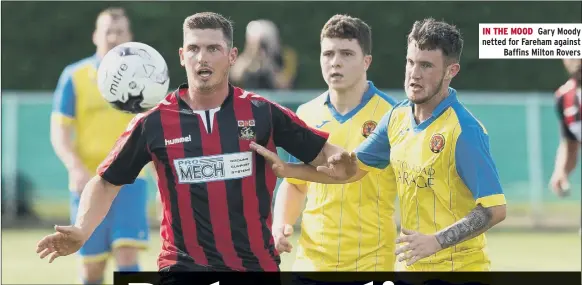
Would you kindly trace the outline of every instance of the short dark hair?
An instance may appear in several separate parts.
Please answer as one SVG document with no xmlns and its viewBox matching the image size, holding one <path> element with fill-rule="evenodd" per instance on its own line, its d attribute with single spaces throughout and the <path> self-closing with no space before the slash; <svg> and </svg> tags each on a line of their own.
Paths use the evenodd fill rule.
<svg viewBox="0 0 582 285">
<path fill-rule="evenodd" d="M 321 32 L 320 40 L 327 38 L 354 39 L 356 38 L 362 50 L 365 55 L 370 55 L 372 51 L 372 45 L 371 30 L 370 26 L 360 19 L 346 15 L 341 15 L 337 14 L 329 19 L 324 26 Z"/>
<path fill-rule="evenodd" d="M 192 15 L 186 18 L 183 25 L 183 30 L 204 29 L 221 29 L 226 40 L 230 48 L 233 46 L 233 23 L 229 20 L 220 14 L 212 12 L 200 12 Z"/>
<path fill-rule="evenodd" d="M 106 15 L 111 17 L 114 21 L 116 21 L 122 18 L 126 18 L 127 19 L 129 24 L 130 21 L 125 9 L 120 7 L 110 7 L 103 10 L 99 13 L 95 22 L 95 26 L 97 27 L 98 22 L 101 17 Z"/>
<path fill-rule="evenodd" d="M 462 53 L 463 45 L 463 39 L 461 33 L 455 26 L 442 21 L 437 21 L 432 18 L 428 18 L 421 21 L 416 21 L 413 26 L 408 36 L 408 45 L 413 41 L 415 41 L 418 48 L 422 50 L 433 50 L 440 49 L 447 59 L 459 62 Z"/>
</svg>

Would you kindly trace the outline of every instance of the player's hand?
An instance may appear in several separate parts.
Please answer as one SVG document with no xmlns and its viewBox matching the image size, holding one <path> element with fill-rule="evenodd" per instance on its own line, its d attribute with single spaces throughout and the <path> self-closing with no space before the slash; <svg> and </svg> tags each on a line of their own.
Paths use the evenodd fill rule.
<svg viewBox="0 0 582 285">
<path fill-rule="evenodd" d="M 397 244 L 403 243 L 407 243 L 407 244 L 398 248 L 395 253 L 397 256 L 400 255 L 398 262 L 406 261 L 407 266 L 409 266 L 421 259 L 429 256 L 441 250 L 442 248 L 440 244 L 434 235 L 426 235 L 413 231 L 402 228 L 402 235 L 396 241 Z"/>
<path fill-rule="evenodd" d="M 36 251 L 42 259 L 50 255 L 49 263 L 52 263 L 57 257 L 70 255 L 78 251 L 83 244 L 85 240 L 81 230 L 74 226 L 55 226 L 55 233 L 46 236 L 38 242 Z"/>
<path fill-rule="evenodd" d="M 293 232 L 293 226 L 288 224 L 283 224 L 285 225 L 278 225 L 273 227 L 273 236 L 276 250 L 281 253 L 286 252 L 290 253 L 292 251 L 293 247 L 291 243 L 288 239 L 292 234 Z"/>
<path fill-rule="evenodd" d="M 254 142 L 250 142 L 250 148 L 265 158 L 271 165 L 273 171 L 277 177 L 282 178 L 289 177 L 287 172 L 288 168 L 286 163 L 281 160 L 277 153 L 273 152 L 262 146 Z"/>
<path fill-rule="evenodd" d="M 356 155 L 354 152 L 349 153 L 344 151 L 340 153 L 333 155 L 329 157 L 326 166 L 318 166 L 317 171 L 324 173 L 333 178 L 339 180 L 346 180 L 350 178 L 356 174 L 358 170 L 357 160 Z"/>
<path fill-rule="evenodd" d="M 83 167 L 77 167 L 69 171 L 69 186 L 73 188 L 70 190 L 78 193 L 81 193 L 83 190 L 85 186 L 92 177 L 89 172 Z"/>
<path fill-rule="evenodd" d="M 558 171 L 559 172 L 554 172 L 550 180 L 550 187 L 557 196 L 561 197 L 565 197 L 569 195 L 570 191 L 570 187 L 568 179 L 568 175 L 566 173 Z"/>
</svg>

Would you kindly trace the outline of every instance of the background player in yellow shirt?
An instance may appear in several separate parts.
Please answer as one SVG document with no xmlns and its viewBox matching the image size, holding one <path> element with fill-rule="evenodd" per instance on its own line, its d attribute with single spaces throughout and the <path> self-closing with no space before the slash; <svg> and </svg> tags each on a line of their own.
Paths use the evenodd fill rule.
<svg viewBox="0 0 582 285">
<path fill-rule="evenodd" d="M 94 174 L 97 168 L 113 147 L 117 139 L 125 129 L 134 115 L 119 111 L 110 106 L 100 95 L 97 85 L 97 70 L 100 59 L 112 48 L 122 43 L 131 41 L 132 37 L 129 20 L 124 11 L 118 8 L 112 8 L 102 11 L 97 18 L 93 41 L 96 47 L 96 54 L 67 66 L 61 75 L 54 95 L 53 110 L 51 121 L 51 141 L 56 153 L 69 172 L 69 188 L 71 192 L 71 219 L 74 224 L 82 189 Z M 146 208 L 147 202 L 146 180 L 138 178 L 134 184 L 125 186 L 114 202 L 107 216 L 79 252 L 83 261 L 81 278 L 85 284 L 101 284 L 108 255 L 113 252 L 119 271 L 139 271 L 137 254 L 139 248 L 145 248 L 149 234 Z"/>
<path fill-rule="evenodd" d="M 293 271 L 394 271 L 396 227 L 393 217 L 396 194 L 394 173 L 389 166 L 384 172 L 368 175 L 356 182 L 342 185 L 313 183 L 294 179 L 284 180 L 279 187 L 274 210 L 273 234 L 278 252 L 290 252 L 292 247 L 287 238 L 292 232 L 292 226 L 298 218 L 307 198 L 301 226 L 301 233 Z M 349 150 L 355 149 L 374 129 L 382 117 L 395 105 L 396 101 L 377 89 L 372 82 L 367 81 L 366 72 L 371 63 L 372 38 L 370 27 L 360 19 L 344 15 L 335 15 L 323 26 L 320 39 L 321 47 L 320 62 L 323 76 L 330 90 L 299 107 L 297 113 L 306 123 L 330 134 L 329 142 Z M 291 156 L 291 162 L 299 162 Z"/>
<path fill-rule="evenodd" d="M 343 183 L 357 181 L 369 171 L 377 172 L 389 165 L 393 167 L 396 177 L 401 211 L 402 235 L 396 242 L 407 244 L 397 250 L 396 254 L 402 254 L 398 261 L 406 261 L 406 271 L 490 271 L 490 261 L 485 251 L 486 241 L 484 233 L 505 218 L 506 204 L 496 168 L 490 153 L 489 140 L 486 129 L 457 99 L 456 91 L 449 87 L 451 79 L 461 70 L 459 62 L 463 44 L 462 36 L 454 26 L 431 19 L 415 22 L 409 35 L 406 59 L 405 88 L 408 99 L 398 104 L 382 119 L 372 134 L 349 157 L 344 153 L 331 156 L 327 165 L 318 166 L 315 172 L 313 166 L 284 164 L 274 155 L 255 145 L 251 147 L 274 163 L 273 167 L 277 175 L 324 183 Z"/>
</svg>

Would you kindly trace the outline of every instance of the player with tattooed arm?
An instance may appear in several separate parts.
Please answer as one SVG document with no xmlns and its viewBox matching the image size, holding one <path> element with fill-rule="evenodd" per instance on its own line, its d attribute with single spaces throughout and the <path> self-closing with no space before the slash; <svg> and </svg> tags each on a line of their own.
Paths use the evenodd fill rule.
<svg viewBox="0 0 582 285">
<path fill-rule="evenodd" d="M 454 26 L 431 19 L 415 22 L 408 37 L 408 46 L 406 58 L 405 89 L 408 99 L 395 106 L 380 122 L 372 134 L 346 160 L 345 153 L 330 157 L 327 165 L 318 166 L 315 172 L 313 167 L 305 164 L 293 165 L 284 163 L 273 153 L 257 145 L 251 147 L 270 160 L 277 175 L 322 183 L 344 183 L 357 181 L 369 172 L 376 173 L 391 164 L 395 173 L 401 212 L 402 233 L 396 242 L 405 244 L 396 250 L 399 260 L 406 262 L 405 269 L 409 271 L 490 271 L 490 259 L 485 251 L 486 243 L 485 232 L 506 218 L 506 203 L 496 167 L 491 155 L 487 130 L 458 100 L 456 90 L 448 86 L 460 69 L 459 61 L 463 45 L 462 35 Z"/>
</svg>

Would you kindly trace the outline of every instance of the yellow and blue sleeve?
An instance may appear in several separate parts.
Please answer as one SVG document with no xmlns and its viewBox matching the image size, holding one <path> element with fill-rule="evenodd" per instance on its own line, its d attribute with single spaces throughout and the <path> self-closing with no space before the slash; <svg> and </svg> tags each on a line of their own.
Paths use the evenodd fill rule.
<svg viewBox="0 0 582 285">
<path fill-rule="evenodd" d="M 490 152 L 489 137 L 480 126 L 471 126 L 463 129 L 457 140 L 455 150 L 455 160 L 457 172 L 467 187 L 472 193 L 474 198 L 478 204 L 488 207 L 506 204 L 505 196 L 503 192 L 498 172 Z"/>
<path fill-rule="evenodd" d="M 361 169 L 370 172 L 378 173 L 385 169 L 389 165 L 390 151 L 390 144 L 388 136 L 388 125 L 392 112 L 393 108 L 390 112 L 383 116 L 378 125 L 365 141 L 358 146 L 355 151 L 358 160 L 358 164 Z"/>
<path fill-rule="evenodd" d="M 62 73 L 59 79 L 53 98 L 53 103 L 52 118 L 60 121 L 65 124 L 69 124 L 72 123 L 75 116 L 75 95 L 73 83 L 73 78 L 72 70 L 68 66 Z"/>
</svg>

